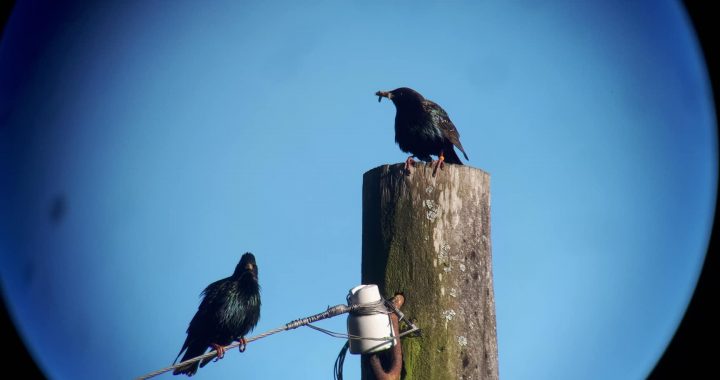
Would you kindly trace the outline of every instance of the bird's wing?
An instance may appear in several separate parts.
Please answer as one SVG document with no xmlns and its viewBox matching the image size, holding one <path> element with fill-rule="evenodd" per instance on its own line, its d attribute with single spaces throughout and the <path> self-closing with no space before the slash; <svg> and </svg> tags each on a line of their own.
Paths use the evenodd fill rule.
<svg viewBox="0 0 720 380">
<path fill-rule="evenodd" d="M 212 283 L 205 288 L 201 294 L 203 298 L 196 313 L 192 319 L 187 330 L 188 335 L 188 339 L 201 337 L 205 337 L 216 323 L 216 319 L 215 315 L 218 309 L 222 308 L 225 301 L 222 296 L 223 288 L 230 279 L 226 278 Z"/>
<path fill-rule="evenodd" d="M 203 354 L 215 333 L 216 326 L 218 322 L 217 311 L 223 307 L 225 299 L 222 295 L 226 286 L 230 279 L 227 278 L 214 282 L 206 287 L 201 294 L 203 298 L 187 329 L 187 337 L 175 361 L 185 352 L 182 361 Z M 197 369 L 197 363 L 182 370 L 176 370 L 175 374 L 182 373 L 187 370 L 189 374 L 194 373 Z"/>
<path fill-rule="evenodd" d="M 426 111 L 430 113 L 435 125 L 439 127 L 444 137 L 459 149 L 464 155 L 465 159 L 470 160 L 463 148 L 459 138 L 459 133 L 453 123 L 444 109 L 435 103 L 426 99 L 424 104 Z"/>
<path fill-rule="evenodd" d="M 211 283 L 202 293 L 203 299 L 198 309 L 198 315 L 202 311 L 206 314 L 208 318 L 212 320 L 214 315 L 220 310 L 224 308 L 227 301 L 226 295 L 228 288 L 232 283 L 232 279 L 229 277 Z M 213 323 L 217 321 L 213 321 Z"/>
</svg>

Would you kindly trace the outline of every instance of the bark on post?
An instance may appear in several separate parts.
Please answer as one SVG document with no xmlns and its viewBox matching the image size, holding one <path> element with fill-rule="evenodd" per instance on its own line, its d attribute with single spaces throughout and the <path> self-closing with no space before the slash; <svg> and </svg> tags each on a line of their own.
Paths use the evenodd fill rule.
<svg viewBox="0 0 720 380">
<path fill-rule="evenodd" d="M 403 379 L 498 379 L 497 344 L 490 233 L 490 177 L 485 171 L 465 166 L 447 164 L 434 178 L 429 165 L 417 164 L 409 176 L 404 175 L 402 164 L 381 166 L 364 173 L 363 184 L 362 280 L 366 284 L 377 284 L 386 299 L 401 291 L 407 298 L 402 312 L 415 319 L 422 332 L 422 336 L 402 339 L 403 363 Z M 373 377 L 364 364 L 361 372 L 364 380 Z"/>
</svg>

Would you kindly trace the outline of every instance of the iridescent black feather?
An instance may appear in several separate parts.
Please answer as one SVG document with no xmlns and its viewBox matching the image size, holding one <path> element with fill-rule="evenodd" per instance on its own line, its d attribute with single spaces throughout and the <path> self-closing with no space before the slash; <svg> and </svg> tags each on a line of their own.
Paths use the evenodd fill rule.
<svg viewBox="0 0 720 380">
<path fill-rule="evenodd" d="M 387 92 L 379 91 L 375 94 L 380 98 L 386 97 L 393 101 L 396 107 L 395 130 L 395 140 L 403 152 L 410 153 L 418 159 L 428 162 L 432 161 L 431 155 L 439 156 L 441 152 L 444 153 L 445 163 L 462 164 L 453 147 L 457 147 L 463 154 L 466 160 L 469 160 L 459 139 L 459 133 L 447 114 L 440 106 L 433 102 L 424 98 L 421 94 L 409 88 L 404 87 Z"/>
<path fill-rule="evenodd" d="M 187 330 L 187 337 L 175 361 L 184 352 L 181 362 L 203 354 L 213 344 L 225 346 L 249 333 L 256 325 L 260 316 L 260 287 L 258 281 L 258 270 L 254 256 L 250 253 L 245 253 L 231 276 L 210 284 L 202 293 L 203 299 Z M 211 359 L 205 360 L 175 369 L 174 374 L 186 374 L 190 376 L 196 373 L 199 367 L 204 367 Z"/>
</svg>

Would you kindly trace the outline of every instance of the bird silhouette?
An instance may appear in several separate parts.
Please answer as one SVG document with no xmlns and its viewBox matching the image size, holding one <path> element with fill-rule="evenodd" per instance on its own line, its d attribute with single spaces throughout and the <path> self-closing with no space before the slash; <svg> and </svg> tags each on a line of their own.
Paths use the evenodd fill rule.
<svg viewBox="0 0 720 380">
<path fill-rule="evenodd" d="M 410 154 L 405 163 L 405 169 L 408 174 L 414 162 L 413 157 L 426 162 L 433 162 L 431 155 L 438 156 L 438 160 L 433 163 L 433 177 L 436 173 L 438 168 L 442 169 L 445 162 L 454 164 L 463 165 L 453 148 L 457 147 L 463 154 L 466 160 L 469 160 L 459 139 L 459 133 L 446 112 L 438 104 L 424 98 L 421 94 L 414 90 L 406 87 L 402 87 L 391 91 L 381 91 L 375 92 L 379 102 L 384 96 L 392 101 L 396 107 L 395 128 L 395 140 L 402 151 Z"/>
<path fill-rule="evenodd" d="M 181 362 L 204 354 L 210 346 L 218 352 L 217 358 L 221 359 L 224 355 L 224 347 L 236 340 L 243 343 L 240 347 L 242 352 L 245 346 L 244 335 L 251 331 L 256 325 L 260 316 L 260 287 L 258 281 L 258 269 L 254 255 L 248 252 L 243 255 L 231 276 L 212 283 L 202 292 L 203 298 L 195 315 L 192 319 L 187 330 L 187 337 L 175 361 L 185 352 Z M 203 367 L 213 358 L 209 358 L 174 369 L 174 375 L 183 374 L 190 376 L 196 373 L 199 367 Z"/>
</svg>

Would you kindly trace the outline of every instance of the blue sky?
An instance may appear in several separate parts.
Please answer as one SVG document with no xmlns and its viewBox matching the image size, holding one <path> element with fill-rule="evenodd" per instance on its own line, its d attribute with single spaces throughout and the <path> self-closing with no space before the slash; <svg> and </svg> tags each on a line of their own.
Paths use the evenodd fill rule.
<svg viewBox="0 0 720 380">
<path fill-rule="evenodd" d="M 0 211 L 0 275 L 12 310 L 42 367 L 54 378 L 129 378 L 168 365 L 178 352 L 204 286 L 231 273 L 243 252 L 252 250 L 258 260 L 264 305 L 257 333 L 344 302 L 347 291 L 360 282 L 361 195 L 362 173 L 379 165 L 406 159 L 393 141 L 394 106 L 377 102 L 374 92 L 408 85 L 445 107 L 458 129 L 472 165 L 491 173 L 493 258 L 501 377 L 511 379 L 642 378 L 652 368 L 680 320 L 699 273 L 710 230 L 717 183 L 717 138 L 709 84 L 698 46 L 680 4 L 673 2 L 496 2 L 444 4 L 439 2 L 368 2 L 360 4 L 269 2 L 258 4 L 219 1 L 202 7 L 190 2 L 56 6 L 18 3 L 0 47 Z M 253 343 L 242 356 L 234 352 L 200 371 L 197 378 L 331 378 L 332 363 L 343 342 L 302 328 Z M 67 213 L 60 224 L 48 223 L 48 207 L 57 196 L 66 199 Z M 359 359 L 352 355 L 345 364 L 348 378 L 359 378 Z M 342 332 L 345 318 L 335 318 L 321 325 Z"/>
</svg>

